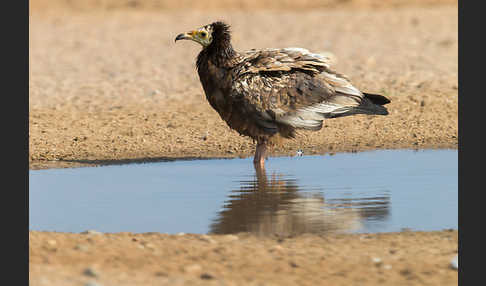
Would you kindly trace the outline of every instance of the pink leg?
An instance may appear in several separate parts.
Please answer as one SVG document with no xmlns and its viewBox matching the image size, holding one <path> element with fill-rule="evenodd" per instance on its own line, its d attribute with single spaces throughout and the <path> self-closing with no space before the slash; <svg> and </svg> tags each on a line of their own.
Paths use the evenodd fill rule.
<svg viewBox="0 0 486 286">
<path fill-rule="evenodd" d="M 258 142 L 256 148 L 254 159 L 253 164 L 254 162 L 255 168 L 260 169 L 264 169 L 265 159 L 265 155 L 267 147 L 265 142 Z"/>
</svg>

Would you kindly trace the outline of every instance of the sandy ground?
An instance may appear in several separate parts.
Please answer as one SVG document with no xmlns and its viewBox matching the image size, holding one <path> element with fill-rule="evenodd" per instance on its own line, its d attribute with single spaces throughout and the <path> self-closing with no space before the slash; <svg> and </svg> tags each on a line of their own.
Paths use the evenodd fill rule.
<svg viewBox="0 0 486 286">
<path fill-rule="evenodd" d="M 181 0 L 173 1 L 175 0 L 31 0 L 29 3 L 31 8 L 36 12 L 66 11 L 77 13 L 89 12 L 102 10 L 106 11 L 119 10 L 166 10 L 192 10 L 196 9 L 201 11 L 214 10 L 224 11 L 233 10 L 241 10 L 254 11 L 255 9 L 290 10 L 302 10 L 343 8 L 347 9 L 360 8 L 370 9 L 393 8 L 416 6 L 423 7 L 441 5 L 447 4 L 452 5 L 457 5 L 457 0 L 389 0 L 385 1 L 379 0 L 301 0 L 297 1 L 291 0 L 282 0 L 278 1 L 270 0 L 215 0 L 203 1 Z"/>
<path fill-rule="evenodd" d="M 393 101 L 388 106 L 390 113 L 387 117 L 362 115 L 328 120 L 321 131 L 313 133 L 303 132 L 297 140 L 290 141 L 271 150 L 271 156 L 292 155 L 299 149 L 310 154 L 390 148 L 457 148 L 458 87 L 457 72 L 458 64 L 457 7 L 441 6 L 435 8 L 412 7 L 389 10 L 326 10 L 298 12 L 282 11 L 231 12 L 175 11 L 169 12 L 121 11 L 73 14 L 58 14 L 32 13 L 30 29 L 29 163 L 31 169 L 86 165 L 101 163 L 182 158 L 252 156 L 255 145 L 249 138 L 242 137 L 228 128 L 206 101 L 195 68 L 195 59 L 200 48 L 191 42 L 173 42 L 177 34 L 221 18 L 232 24 L 235 48 L 239 50 L 269 47 L 304 47 L 316 52 L 329 51 L 337 57 L 336 69 L 348 75 L 356 86 L 365 91 L 384 94 Z"/>
<path fill-rule="evenodd" d="M 321 131 L 314 133 L 301 133 L 298 139 L 272 149 L 271 156 L 292 155 L 300 148 L 307 154 L 318 154 L 376 149 L 413 148 L 457 148 L 458 122 L 458 66 L 457 5 L 432 5 L 437 2 L 455 1 L 426 1 L 426 5 L 401 5 L 404 1 L 392 1 L 390 6 L 375 4 L 383 1 L 344 1 L 351 3 L 334 9 L 295 9 L 291 6 L 277 7 L 267 10 L 235 9 L 231 10 L 192 9 L 186 0 L 172 7 L 127 4 L 119 9 L 95 9 L 86 3 L 104 3 L 106 8 L 112 3 L 149 3 L 143 1 L 51 1 L 60 5 L 49 10 L 45 0 L 31 1 L 30 29 L 29 124 L 29 169 L 192 158 L 253 156 L 254 143 L 229 129 L 205 100 L 194 66 L 199 47 L 189 42 L 174 44 L 174 37 L 179 33 L 222 18 L 233 26 L 234 47 L 238 50 L 271 47 L 303 47 L 315 52 L 330 51 L 337 57 L 336 69 L 348 75 L 356 86 L 365 91 L 384 94 L 393 101 L 388 106 L 391 115 L 384 117 L 357 116 L 328 120 Z M 427 232 L 407 232 L 369 235 L 306 235 L 285 239 L 257 237 L 243 234 L 237 236 L 211 235 L 119 234 L 91 235 L 30 231 L 30 285 L 320 285 L 457 285 L 457 271 L 449 268 L 450 261 L 457 253 L 457 231 Z M 225 9 L 232 1 L 211 1 Z M 84 3 L 81 8 L 66 3 Z M 151 3 L 174 3 L 169 1 L 152 1 Z"/>
<path fill-rule="evenodd" d="M 135 234 L 128 233 L 106 234 L 81 234 L 38 232 L 30 231 L 30 286 L 43 285 L 458 285 L 458 272 L 451 267 L 451 261 L 457 254 L 457 229 L 437 232 L 413 232 L 319 236 L 315 235 L 303 235 L 291 238 L 263 238 L 245 234 L 235 235 L 170 235 L 157 233 Z"/>
</svg>

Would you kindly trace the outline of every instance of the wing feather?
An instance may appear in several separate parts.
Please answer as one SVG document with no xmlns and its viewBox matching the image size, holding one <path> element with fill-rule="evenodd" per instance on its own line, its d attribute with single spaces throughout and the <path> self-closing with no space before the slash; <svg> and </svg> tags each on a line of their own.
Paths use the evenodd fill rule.
<svg viewBox="0 0 486 286">
<path fill-rule="evenodd" d="M 294 69 L 299 69 L 306 70 L 313 73 L 319 73 L 324 68 L 329 68 L 331 63 L 331 58 L 328 56 L 310 53 L 308 50 L 300 48 L 287 48 L 283 49 L 266 49 L 258 51 L 256 50 L 250 50 L 243 54 L 243 58 L 240 60 L 244 63 L 239 71 L 239 76 L 248 73 L 256 73 L 272 71 L 280 71 L 285 72 Z"/>
<path fill-rule="evenodd" d="M 322 126 L 322 120 L 329 117 L 335 117 L 350 111 L 354 107 L 359 106 L 364 95 L 348 81 L 345 76 L 335 72 L 330 68 L 331 60 L 329 56 L 312 53 L 305 49 L 299 48 L 251 50 L 244 54 L 239 67 L 235 69 L 231 94 L 245 102 L 244 106 L 252 106 L 261 126 L 267 126 L 273 122 L 310 130 L 319 130 Z"/>
</svg>

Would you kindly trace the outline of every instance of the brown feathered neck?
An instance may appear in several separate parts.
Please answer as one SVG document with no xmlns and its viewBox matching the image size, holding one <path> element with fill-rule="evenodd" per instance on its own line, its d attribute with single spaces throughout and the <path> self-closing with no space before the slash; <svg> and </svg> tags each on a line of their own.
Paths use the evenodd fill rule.
<svg viewBox="0 0 486 286">
<path fill-rule="evenodd" d="M 219 67 L 226 67 L 230 65 L 232 59 L 237 56 L 237 52 L 233 48 L 231 44 L 231 36 L 229 26 L 223 22 L 218 21 L 211 24 L 213 30 L 212 33 L 212 42 L 199 53 L 197 60 L 197 67 L 199 71 L 204 64 L 209 60 L 214 64 Z"/>
</svg>

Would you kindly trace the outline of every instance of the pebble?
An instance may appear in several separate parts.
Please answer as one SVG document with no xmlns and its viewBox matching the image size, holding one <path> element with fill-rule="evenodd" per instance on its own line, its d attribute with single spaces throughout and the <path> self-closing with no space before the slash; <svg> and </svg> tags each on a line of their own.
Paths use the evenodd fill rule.
<svg viewBox="0 0 486 286">
<path fill-rule="evenodd" d="M 149 243 L 145 243 L 143 244 L 144 246 L 145 247 L 149 249 L 153 249 L 151 250 L 155 249 L 155 246 L 153 244 Z"/>
<path fill-rule="evenodd" d="M 372 258 L 373 263 L 377 266 L 381 266 L 382 264 L 382 259 L 377 257 L 373 257 L 375 258 Z"/>
<path fill-rule="evenodd" d="M 101 235 L 104 233 L 94 230 L 87 230 L 85 231 L 80 233 L 82 234 L 97 235 Z"/>
<path fill-rule="evenodd" d="M 167 277 L 168 275 L 166 272 L 162 271 L 157 271 L 155 274 L 155 276 L 162 277 Z"/>
<path fill-rule="evenodd" d="M 452 268 L 457 270 L 458 268 L 458 255 L 457 255 L 451 260 L 451 264 L 450 265 Z"/>
<path fill-rule="evenodd" d="M 216 241 L 209 236 L 207 235 L 203 235 L 199 237 L 199 239 L 205 242 L 207 242 L 213 244 L 217 243 Z"/>
<path fill-rule="evenodd" d="M 296 155 L 298 156 L 302 156 L 303 154 L 303 150 L 300 149 L 296 151 Z"/>
<path fill-rule="evenodd" d="M 54 240 L 49 240 L 48 239 L 47 244 L 51 246 L 54 246 L 58 243 Z"/>
<path fill-rule="evenodd" d="M 157 95 L 161 93 L 159 90 L 156 89 L 151 91 L 147 94 L 150 96 L 152 96 Z"/>
<path fill-rule="evenodd" d="M 270 253 L 271 252 L 278 251 L 282 251 L 283 249 L 283 247 L 279 245 L 275 245 L 269 248 Z"/>
<path fill-rule="evenodd" d="M 200 275 L 200 278 L 203 279 L 207 280 L 215 278 L 210 274 L 206 273 L 204 273 Z"/>
<path fill-rule="evenodd" d="M 373 258 L 372 259 L 372 260 L 375 264 L 380 263 L 382 262 L 381 258 L 375 257 Z"/>
<path fill-rule="evenodd" d="M 89 268 L 86 268 L 83 272 L 84 275 L 92 277 L 99 277 L 99 273 L 91 267 L 87 267 Z"/>
<path fill-rule="evenodd" d="M 230 234 L 229 235 L 225 235 L 223 236 L 224 240 L 225 241 L 229 242 L 230 241 L 235 241 L 239 239 L 238 236 Z"/>
<path fill-rule="evenodd" d="M 85 252 L 89 250 L 89 247 L 85 245 L 79 244 L 75 246 L 74 249 L 77 250 Z"/>
<path fill-rule="evenodd" d="M 193 264 L 189 265 L 185 267 L 184 266 L 184 271 L 189 273 L 198 272 L 202 270 L 202 266 L 198 264 Z"/>
</svg>

